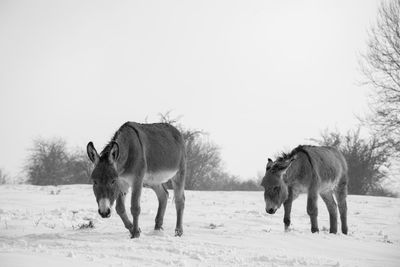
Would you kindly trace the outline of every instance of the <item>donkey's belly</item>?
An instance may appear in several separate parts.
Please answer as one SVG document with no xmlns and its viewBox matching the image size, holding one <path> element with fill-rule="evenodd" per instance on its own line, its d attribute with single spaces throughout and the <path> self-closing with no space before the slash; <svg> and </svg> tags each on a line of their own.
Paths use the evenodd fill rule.
<svg viewBox="0 0 400 267">
<path fill-rule="evenodd" d="M 162 170 L 164 171 L 150 172 L 146 173 L 143 180 L 143 183 L 150 185 L 157 184 L 165 183 L 166 182 L 170 179 L 175 176 L 178 170 Z"/>
</svg>

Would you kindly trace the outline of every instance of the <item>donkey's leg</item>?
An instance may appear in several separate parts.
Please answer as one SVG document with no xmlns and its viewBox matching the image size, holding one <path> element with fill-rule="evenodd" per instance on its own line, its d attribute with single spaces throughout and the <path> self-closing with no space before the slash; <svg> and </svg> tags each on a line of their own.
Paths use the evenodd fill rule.
<svg viewBox="0 0 400 267">
<path fill-rule="evenodd" d="M 292 203 L 294 199 L 293 192 L 293 190 L 290 186 L 288 189 L 288 197 L 286 201 L 284 203 L 284 217 L 283 221 L 284 223 L 285 231 L 288 231 L 291 221 L 291 213 Z"/>
<path fill-rule="evenodd" d="M 176 207 L 177 217 L 175 233 L 175 236 L 181 236 L 183 233 L 183 228 L 182 224 L 183 214 L 185 203 L 185 197 L 184 192 L 185 180 L 186 164 L 184 160 L 181 163 L 180 169 L 177 174 L 172 180 L 172 183 L 174 191 L 175 205 Z"/>
<path fill-rule="evenodd" d="M 348 231 L 347 220 L 347 200 L 346 202 L 347 194 L 347 180 L 339 183 L 336 189 L 336 199 L 338 203 L 339 213 L 340 213 L 341 225 L 342 233 L 347 235 Z"/>
<path fill-rule="evenodd" d="M 130 231 L 131 233 L 131 238 L 136 238 L 140 237 L 140 233 L 141 231 L 139 227 L 139 216 L 141 211 L 140 204 L 140 199 L 143 183 L 142 185 L 143 178 L 136 177 L 133 184 L 132 188 L 131 205 L 131 211 L 133 218 L 133 229 L 132 227 Z"/>
<path fill-rule="evenodd" d="M 317 216 L 318 216 L 318 202 L 317 204 L 318 198 L 318 194 L 316 189 L 312 189 L 308 191 L 307 206 L 307 212 L 310 217 L 311 225 L 311 231 L 312 233 L 319 232 Z"/>
<path fill-rule="evenodd" d="M 330 233 L 332 233 L 336 234 L 337 232 L 337 206 L 335 201 L 333 197 L 333 193 L 332 191 L 328 191 L 320 194 L 321 197 L 325 203 L 327 207 L 329 213 L 330 219 Z"/>
<path fill-rule="evenodd" d="M 181 236 L 183 233 L 183 228 L 182 224 L 183 214 L 185 203 L 184 189 L 184 185 L 176 180 L 172 180 L 172 181 L 174 192 L 175 203 L 177 215 L 176 227 L 175 232 L 175 236 Z"/>
<path fill-rule="evenodd" d="M 122 220 L 125 226 L 128 230 L 131 230 L 133 226 L 132 222 L 129 219 L 125 209 L 125 202 L 126 194 L 125 192 L 121 192 L 118 196 L 117 198 L 116 205 L 116 211 Z"/>
<path fill-rule="evenodd" d="M 168 192 L 164 184 L 159 184 L 161 185 L 155 185 L 150 187 L 155 191 L 155 192 L 157 196 L 159 204 L 157 214 L 155 220 L 155 230 L 160 230 L 164 228 L 162 228 L 163 222 L 163 220 L 167 204 L 168 198 Z"/>
</svg>

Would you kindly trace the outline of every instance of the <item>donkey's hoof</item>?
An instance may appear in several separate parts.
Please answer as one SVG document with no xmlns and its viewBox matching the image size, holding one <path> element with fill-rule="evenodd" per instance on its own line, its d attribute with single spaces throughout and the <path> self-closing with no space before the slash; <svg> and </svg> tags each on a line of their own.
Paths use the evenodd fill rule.
<svg viewBox="0 0 400 267">
<path fill-rule="evenodd" d="M 140 232 L 138 231 L 134 233 L 131 233 L 131 239 L 138 238 L 140 237 Z"/>
<path fill-rule="evenodd" d="M 319 233 L 319 229 L 317 228 L 311 228 L 311 232 L 314 233 Z"/>
<path fill-rule="evenodd" d="M 337 229 L 330 229 L 330 234 L 337 234 Z"/>
<path fill-rule="evenodd" d="M 162 226 L 158 226 L 156 225 L 154 229 L 156 231 L 160 231 L 164 230 Z"/>
<path fill-rule="evenodd" d="M 175 236 L 178 236 L 179 237 L 183 235 L 183 230 L 181 229 L 175 229 Z"/>
<path fill-rule="evenodd" d="M 139 227 L 138 229 L 134 230 L 132 230 L 130 231 L 131 235 L 131 238 L 139 238 L 140 236 L 141 231 Z"/>
</svg>

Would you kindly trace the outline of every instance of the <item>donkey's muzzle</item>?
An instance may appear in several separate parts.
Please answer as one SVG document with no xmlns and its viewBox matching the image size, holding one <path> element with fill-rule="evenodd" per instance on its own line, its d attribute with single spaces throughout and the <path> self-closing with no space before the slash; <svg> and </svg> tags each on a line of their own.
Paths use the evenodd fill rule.
<svg viewBox="0 0 400 267">
<path fill-rule="evenodd" d="M 101 216 L 101 217 L 106 218 L 110 217 L 111 213 L 110 204 L 110 200 L 107 198 L 101 198 L 98 202 L 98 207 L 99 207 L 98 211 Z"/>
<path fill-rule="evenodd" d="M 99 208 L 98 212 L 102 218 L 109 218 L 111 215 L 111 209 L 109 208 L 104 211 L 102 212 Z"/>
<path fill-rule="evenodd" d="M 276 211 L 276 209 L 270 208 L 271 209 L 266 209 L 266 212 L 269 214 L 274 214 Z"/>
</svg>

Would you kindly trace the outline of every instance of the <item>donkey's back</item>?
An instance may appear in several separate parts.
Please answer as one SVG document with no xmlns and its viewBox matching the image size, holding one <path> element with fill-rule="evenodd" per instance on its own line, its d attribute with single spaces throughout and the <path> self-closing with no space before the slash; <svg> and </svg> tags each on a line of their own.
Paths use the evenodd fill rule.
<svg viewBox="0 0 400 267">
<path fill-rule="evenodd" d="M 147 171 L 152 172 L 160 171 L 177 170 L 179 169 L 181 163 L 185 156 L 185 149 L 183 137 L 179 131 L 173 126 L 167 123 L 163 123 L 141 124 L 133 122 L 127 122 L 128 125 L 138 130 L 142 144 L 146 150 L 144 151 L 147 163 Z"/>
<path fill-rule="evenodd" d="M 302 146 L 302 147 L 310 157 L 310 161 L 315 172 L 316 177 L 319 184 L 319 192 L 329 191 L 335 189 L 339 184 L 343 183 L 347 183 L 348 177 L 347 175 L 348 169 L 346 161 L 342 153 L 337 149 L 333 147 L 325 146 Z"/>
</svg>

